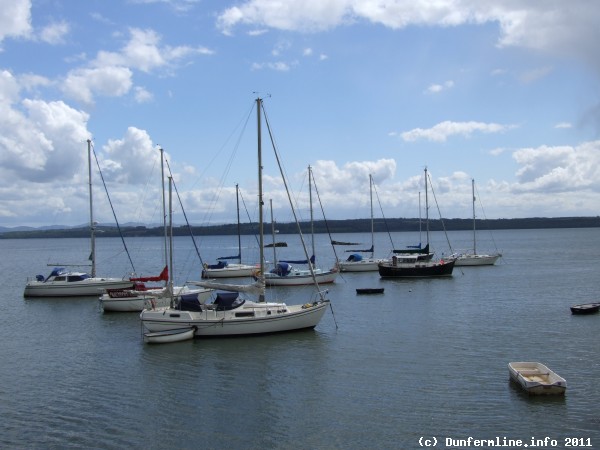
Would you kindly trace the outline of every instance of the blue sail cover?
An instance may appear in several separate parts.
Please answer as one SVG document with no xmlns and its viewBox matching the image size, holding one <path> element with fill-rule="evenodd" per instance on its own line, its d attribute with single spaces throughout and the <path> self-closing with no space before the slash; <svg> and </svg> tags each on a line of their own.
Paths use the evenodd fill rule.
<svg viewBox="0 0 600 450">
<path fill-rule="evenodd" d="M 285 276 L 289 274 L 292 268 L 292 266 L 286 262 L 279 262 L 270 272 L 277 275 L 281 276 Z"/>
<path fill-rule="evenodd" d="M 357 262 L 362 260 L 364 258 L 359 254 L 351 254 L 347 259 L 348 262 Z"/>
<path fill-rule="evenodd" d="M 224 268 L 228 266 L 228 263 L 225 261 L 219 261 L 217 264 L 209 265 L 208 266 L 209 269 L 220 269 Z"/>
</svg>

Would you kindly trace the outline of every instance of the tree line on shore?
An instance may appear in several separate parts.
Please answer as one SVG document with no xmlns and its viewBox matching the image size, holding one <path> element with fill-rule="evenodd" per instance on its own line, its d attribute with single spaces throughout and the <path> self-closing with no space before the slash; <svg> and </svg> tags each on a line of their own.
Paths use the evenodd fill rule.
<svg viewBox="0 0 600 450">
<path fill-rule="evenodd" d="M 600 227 L 600 216 L 595 217 L 520 218 L 506 219 L 476 219 L 475 225 L 478 230 L 568 228 L 581 228 Z M 90 232 L 89 225 L 75 228 L 5 231 L 0 233 L 0 239 L 49 238 L 66 238 L 89 237 Z M 318 220 L 314 222 L 314 233 L 363 233 L 371 231 L 371 219 L 346 219 L 344 220 Z M 202 226 L 173 226 L 173 236 L 194 235 L 238 235 L 238 224 L 221 224 Z M 425 228 L 424 222 L 417 218 L 375 219 L 374 226 L 375 232 L 393 232 L 418 231 Z M 473 219 L 454 219 L 429 219 L 429 230 L 434 231 L 473 230 Z M 120 226 L 122 236 L 133 237 L 164 236 L 164 230 L 162 226 L 149 227 L 145 226 Z M 119 227 L 108 225 L 97 225 L 96 230 L 96 237 L 120 237 Z M 298 226 L 294 223 L 276 223 L 278 234 L 295 234 Z M 240 234 L 249 235 L 258 234 L 258 224 L 254 223 L 240 224 Z M 303 233 L 310 233 L 310 223 L 302 222 L 301 227 Z M 271 223 L 264 223 L 265 234 L 270 234 Z"/>
</svg>

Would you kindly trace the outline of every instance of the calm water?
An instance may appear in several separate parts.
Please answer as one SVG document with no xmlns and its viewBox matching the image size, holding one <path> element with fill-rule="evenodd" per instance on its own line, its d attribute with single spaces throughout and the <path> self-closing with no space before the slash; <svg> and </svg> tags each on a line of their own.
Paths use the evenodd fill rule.
<svg viewBox="0 0 600 450">
<path fill-rule="evenodd" d="M 511 439 L 552 438 L 563 449 L 565 437 L 590 438 L 593 448 L 600 448 L 600 348 L 599 344 L 600 316 L 571 316 L 569 305 L 598 300 L 600 229 L 505 231 L 494 233 L 495 243 L 505 256 L 493 267 L 455 269 L 452 279 L 382 281 L 377 273 L 345 274 L 329 287 L 333 308 L 314 331 L 261 337 L 197 340 L 161 346 L 144 345 L 137 313 L 103 314 L 94 298 L 23 300 L 22 291 L 27 277 L 48 272 L 47 263 L 81 262 L 89 252 L 86 240 L 0 240 L 2 286 L 0 326 L 0 448 L 46 449 L 50 448 L 155 449 L 419 449 L 419 438 L 438 438 L 437 448 L 445 448 L 445 438 Z M 568 380 L 566 398 L 527 398 L 508 379 L 507 362 L 522 360 L 542 361 Z M 135 239 L 127 241 L 138 274 L 159 273 L 162 263 L 161 239 Z M 98 270 L 101 275 L 122 276 L 131 270 L 119 239 L 98 239 Z M 189 238 L 176 238 L 175 263 L 178 281 L 199 278 L 199 263 Z M 213 237 L 199 240 L 205 262 L 236 250 L 236 237 Z M 307 301 L 312 291 L 302 288 L 290 288 L 277 293 L 290 303 Z M 327 236 L 318 236 L 317 257 L 327 266 L 333 259 Z M 356 296 L 356 287 L 386 287 L 384 296 Z M 449 234 L 454 247 L 467 247 L 470 237 L 468 231 Z M 367 235 L 335 235 L 336 239 L 370 243 Z M 413 243 L 409 234 L 395 234 L 396 247 Z M 293 237 L 277 236 L 293 247 L 281 251 L 296 257 Z M 377 235 L 377 245 L 386 252 L 390 245 L 387 235 Z M 443 248 L 444 235 L 434 234 L 435 248 Z M 244 246 L 254 247 L 253 238 L 247 236 Z"/>
</svg>

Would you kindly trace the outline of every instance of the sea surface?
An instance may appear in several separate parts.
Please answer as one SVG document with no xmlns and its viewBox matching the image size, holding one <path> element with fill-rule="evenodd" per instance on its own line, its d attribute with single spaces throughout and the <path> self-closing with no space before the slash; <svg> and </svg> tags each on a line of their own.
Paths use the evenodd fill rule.
<svg viewBox="0 0 600 450">
<path fill-rule="evenodd" d="M 163 345 L 144 345 L 138 313 L 102 313 L 96 298 L 23 299 L 26 278 L 49 273 L 48 264 L 85 263 L 90 251 L 87 239 L 56 239 L 0 240 L 0 282 L 0 449 L 416 449 L 429 444 L 431 448 L 474 448 L 473 438 L 515 444 L 515 440 L 542 448 L 600 448 L 600 315 L 572 316 L 570 305 L 600 300 L 600 229 L 495 230 L 492 241 L 504 255 L 494 267 L 456 268 L 450 279 L 381 280 L 377 273 L 344 273 L 328 288 L 333 307 L 314 330 L 258 337 L 203 339 Z M 530 398 L 509 380 L 507 365 L 510 361 L 541 361 L 568 380 L 565 397 Z M 158 274 L 165 263 L 161 238 L 127 239 L 128 253 L 138 275 Z M 97 239 L 98 275 L 123 277 L 133 271 L 120 239 Z M 177 283 L 200 279 L 200 261 L 190 238 L 178 237 L 174 240 L 174 270 Z M 204 263 L 237 253 L 237 236 L 195 238 Z M 447 239 L 455 250 L 470 246 L 470 232 L 432 233 L 431 240 L 438 253 L 448 254 Z M 311 288 L 288 288 L 268 293 L 291 304 L 308 301 L 315 294 Z M 327 235 L 316 235 L 317 264 L 328 267 L 335 259 Z M 283 257 L 299 258 L 300 249 L 294 236 L 276 235 L 277 241 L 287 241 L 290 247 L 277 249 Z M 246 263 L 257 257 L 255 237 L 244 236 L 242 253 Z M 387 233 L 376 234 L 376 256 L 386 257 L 392 244 Z M 391 239 L 396 248 L 417 243 L 419 235 L 395 232 Z M 370 248 L 369 234 L 344 234 L 333 239 L 361 243 L 356 248 Z M 356 295 L 356 287 L 385 287 L 384 295 Z M 338 257 L 346 259 L 349 247 L 336 247 Z M 489 242 L 478 244 L 481 251 L 495 249 Z"/>
</svg>

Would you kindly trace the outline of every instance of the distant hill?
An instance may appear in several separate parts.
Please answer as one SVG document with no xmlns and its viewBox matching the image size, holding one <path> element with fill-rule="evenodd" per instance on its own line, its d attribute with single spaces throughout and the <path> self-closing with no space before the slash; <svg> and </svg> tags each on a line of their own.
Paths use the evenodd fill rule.
<svg viewBox="0 0 600 450">
<path fill-rule="evenodd" d="M 531 218 L 509 219 L 476 219 L 476 227 L 480 230 L 525 229 L 561 228 L 587 228 L 600 227 L 600 216 L 592 217 Z M 49 238 L 89 237 L 89 226 L 83 226 L 67 228 L 46 227 L 42 228 L 18 227 L 12 228 L 0 227 L 0 239 Z M 370 219 L 349 219 L 345 220 L 314 221 L 314 228 L 316 233 L 359 233 L 370 232 L 371 223 Z M 375 219 L 374 228 L 376 232 L 397 231 L 419 231 L 419 218 Z M 473 219 L 456 219 L 429 220 L 430 230 L 437 231 L 470 230 L 473 226 Z M 237 235 L 237 224 L 221 224 L 208 226 L 192 226 L 191 231 L 195 236 L 208 235 Z M 162 236 L 164 232 L 162 226 L 128 225 L 120 225 L 123 235 L 127 237 Z M 115 225 L 97 225 L 97 238 L 106 237 L 119 237 L 119 232 Z M 278 222 L 276 226 L 280 234 L 294 234 L 298 231 L 295 223 L 282 223 Z M 258 234 L 258 225 L 254 223 L 240 225 L 242 234 Z M 190 229 L 186 226 L 175 226 L 172 233 L 177 236 L 190 235 Z M 306 221 L 301 224 L 304 234 L 309 232 L 309 225 Z M 271 227 L 271 223 L 264 223 L 266 234 Z"/>
</svg>

